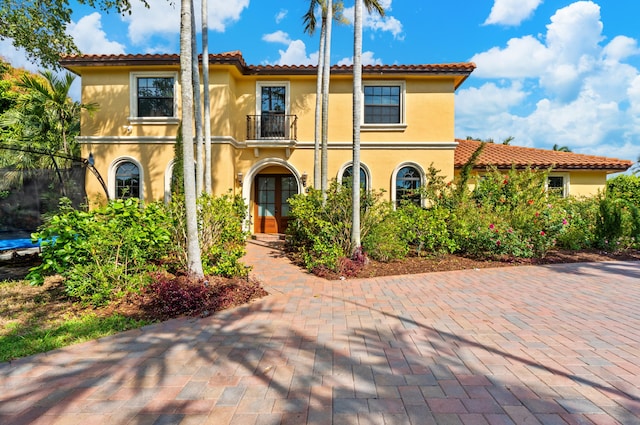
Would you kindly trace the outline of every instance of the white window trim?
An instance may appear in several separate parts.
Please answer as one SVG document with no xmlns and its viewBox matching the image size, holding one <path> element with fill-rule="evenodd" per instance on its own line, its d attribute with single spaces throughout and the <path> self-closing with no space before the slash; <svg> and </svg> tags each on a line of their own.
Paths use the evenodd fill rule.
<svg viewBox="0 0 640 425">
<path fill-rule="evenodd" d="M 369 167 L 361 161 L 360 165 L 364 172 L 366 180 L 365 185 L 368 191 L 371 191 L 371 173 Z M 353 161 L 349 161 L 341 166 L 338 171 L 337 178 L 338 183 L 342 185 L 343 174 L 347 168 L 353 165 Z"/>
<path fill-rule="evenodd" d="M 548 177 L 562 177 L 563 179 L 563 190 L 562 197 L 565 198 L 569 196 L 570 194 L 570 173 L 566 172 L 551 172 L 553 173 L 549 173 Z M 548 178 L 545 182 L 545 190 L 548 190 Z"/>
<path fill-rule="evenodd" d="M 255 114 L 258 115 L 261 113 L 261 103 L 262 87 L 285 87 L 285 115 L 290 115 L 290 81 L 256 81 L 256 101 Z"/>
<path fill-rule="evenodd" d="M 134 164 L 138 167 L 139 171 L 140 179 L 140 194 L 139 198 L 142 203 L 144 200 L 144 169 L 139 161 L 135 158 L 126 156 L 122 156 L 115 159 L 110 165 L 108 171 L 108 185 L 109 195 L 110 199 L 117 199 L 116 194 L 117 194 L 116 187 L 116 172 L 119 165 L 125 162 L 130 162 Z"/>
<path fill-rule="evenodd" d="M 407 128 L 406 117 L 406 82 L 403 80 L 365 80 L 362 85 L 361 102 L 362 106 L 361 131 L 403 131 Z M 364 102 L 364 88 L 367 86 L 400 86 L 400 123 L 393 123 L 377 124 L 365 123 Z"/>
<path fill-rule="evenodd" d="M 403 162 L 396 166 L 393 171 L 391 178 L 391 200 L 395 210 L 397 203 L 397 193 L 396 191 L 397 175 L 400 169 L 409 166 L 417 169 L 420 175 L 420 183 L 421 187 L 424 187 L 426 183 L 426 174 L 423 168 L 418 164 L 414 162 Z M 421 206 L 425 207 L 425 199 L 421 197 Z"/>
<path fill-rule="evenodd" d="M 179 119 L 177 115 L 178 111 L 177 98 L 178 74 L 177 72 L 131 72 L 130 75 L 129 89 L 130 99 L 130 115 L 127 120 L 131 124 L 175 124 L 179 123 Z M 137 79 L 146 77 L 167 78 L 174 78 L 173 97 L 173 117 L 138 117 L 137 103 Z"/>
</svg>

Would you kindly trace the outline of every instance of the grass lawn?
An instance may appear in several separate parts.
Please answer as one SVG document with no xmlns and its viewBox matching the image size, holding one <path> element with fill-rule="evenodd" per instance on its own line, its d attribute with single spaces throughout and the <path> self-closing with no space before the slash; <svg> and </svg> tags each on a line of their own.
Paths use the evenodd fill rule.
<svg viewBox="0 0 640 425">
<path fill-rule="evenodd" d="M 43 286 L 32 286 L 26 281 L 0 281 L 0 362 L 6 361 L 94 339 L 143 326 L 152 321 L 129 317 L 114 310 L 86 308 L 80 306 L 67 297 L 60 278 L 48 278 Z"/>
</svg>

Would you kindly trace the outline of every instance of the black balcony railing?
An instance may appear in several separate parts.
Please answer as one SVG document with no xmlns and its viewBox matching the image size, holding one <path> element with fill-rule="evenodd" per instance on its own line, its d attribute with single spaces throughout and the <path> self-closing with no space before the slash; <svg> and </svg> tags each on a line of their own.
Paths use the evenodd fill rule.
<svg viewBox="0 0 640 425">
<path fill-rule="evenodd" d="M 268 114 L 264 113 L 261 115 L 247 115 L 247 140 L 297 140 L 297 115 L 273 114 Z"/>
</svg>

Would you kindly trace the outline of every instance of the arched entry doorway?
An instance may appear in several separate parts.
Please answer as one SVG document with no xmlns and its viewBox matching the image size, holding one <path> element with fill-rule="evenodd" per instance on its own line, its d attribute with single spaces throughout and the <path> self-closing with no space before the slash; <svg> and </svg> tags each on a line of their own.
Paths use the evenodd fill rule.
<svg viewBox="0 0 640 425">
<path fill-rule="evenodd" d="M 255 175 L 253 179 L 253 191 L 252 195 L 253 201 L 253 211 L 254 233 L 284 233 L 288 224 L 290 216 L 290 206 L 288 202 L 289 198 L 300 192 L 300 185 L 299 178 L 287 168 L 276 165 L 271 165 L 259 170 Z"/>
</svg>

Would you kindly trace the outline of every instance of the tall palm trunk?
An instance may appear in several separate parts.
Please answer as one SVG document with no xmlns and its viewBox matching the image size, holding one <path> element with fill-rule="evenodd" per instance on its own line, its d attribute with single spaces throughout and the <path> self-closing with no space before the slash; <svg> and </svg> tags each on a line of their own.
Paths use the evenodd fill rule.
<svg viewBox="0 0 640 425">
<path fill-rule="evenodd" d="M 191 16 L 192 0 L 182 0 L 181 5 L 180 52 L 180 67 L 181 73 L 180 77 L 182 106 L 181 110 L 182 118 L 183 155 L 184 159 L 184 178 L 185 208 L 187 239 L 188 273 L 198 278 L 204 278 L 198 237 L 195 174 L 194 163 L 193 114 L 192 58 L 191 35 L 192 29 Z"/>
<path fill-rule="evenodd" d="M 352 253 L 359 249 L 361 244 L 360 235 L 360 133 L 362 110 L 361 96 L 362 90 L 362 66 L 361 62 L 362 56 L 362 0 L 356 0 L 354 11 L 354 44 L 353 67 L 353 131 L 352 196 L 352 230 L 351 235 Z"/>
<path fill-rule="evenodd" d="M 208 4 L 207 0 L 202 0 L 202 6 L 201 10 L 202 18 L 202 58 L 203 88 L 204 130 L 204 143 L 205 153 L 204 157 L 205 187 L 205 193 L 212 194 L 211 145 L 211 123 L 210 110 L 209 87 L 209 62 L 208 39 Z"/>
<path fill-rule="evenodd" d="M 326 199 L 326 195 L 328 187 L 328 113 L 330 72 L 330 54 L 333 12 L 333 5 L 332 0 L 327 0 L 325 6 L 326 14 L 326 18 L 323 18 L 323 26 L 325 26 L 325 39 L 323 55 L 324 55 L 323 65 L 322 88 L 322 143 L 321 150 L 322 154 L 321 177 L 321 188 L 323 195 L 323 199 Z"/>
<path fill-rule="evenodd" d="M 200 83 L 198 57 L 197 52 L 196 31 L 194 5 L 192 0 L 191 5 L 191 40 L 192 62 L 192 79 L 194 99 L 195 129 L 196 145 L 196 193 L 198 197 L 203 193 L 204 187 L 204 169 L 202 125 L 202 107 L 200 91 Z"/>
<path fill-rule="evenodd" d="M 323 10 L 323 20 L 321 28 L 320 41 L 320 45 L 318 55 L 318 63 L 316 85 L 315 125 L 314 142 L 314 188 L 317 189 L 321 187 L 321 170 L 320 147 L 322 130 L 321 127 L 321 121 L 322 93 L 324 58 L 326 25 L 324 24 L 325 18 L 325 14 Z"/>
</svg>

